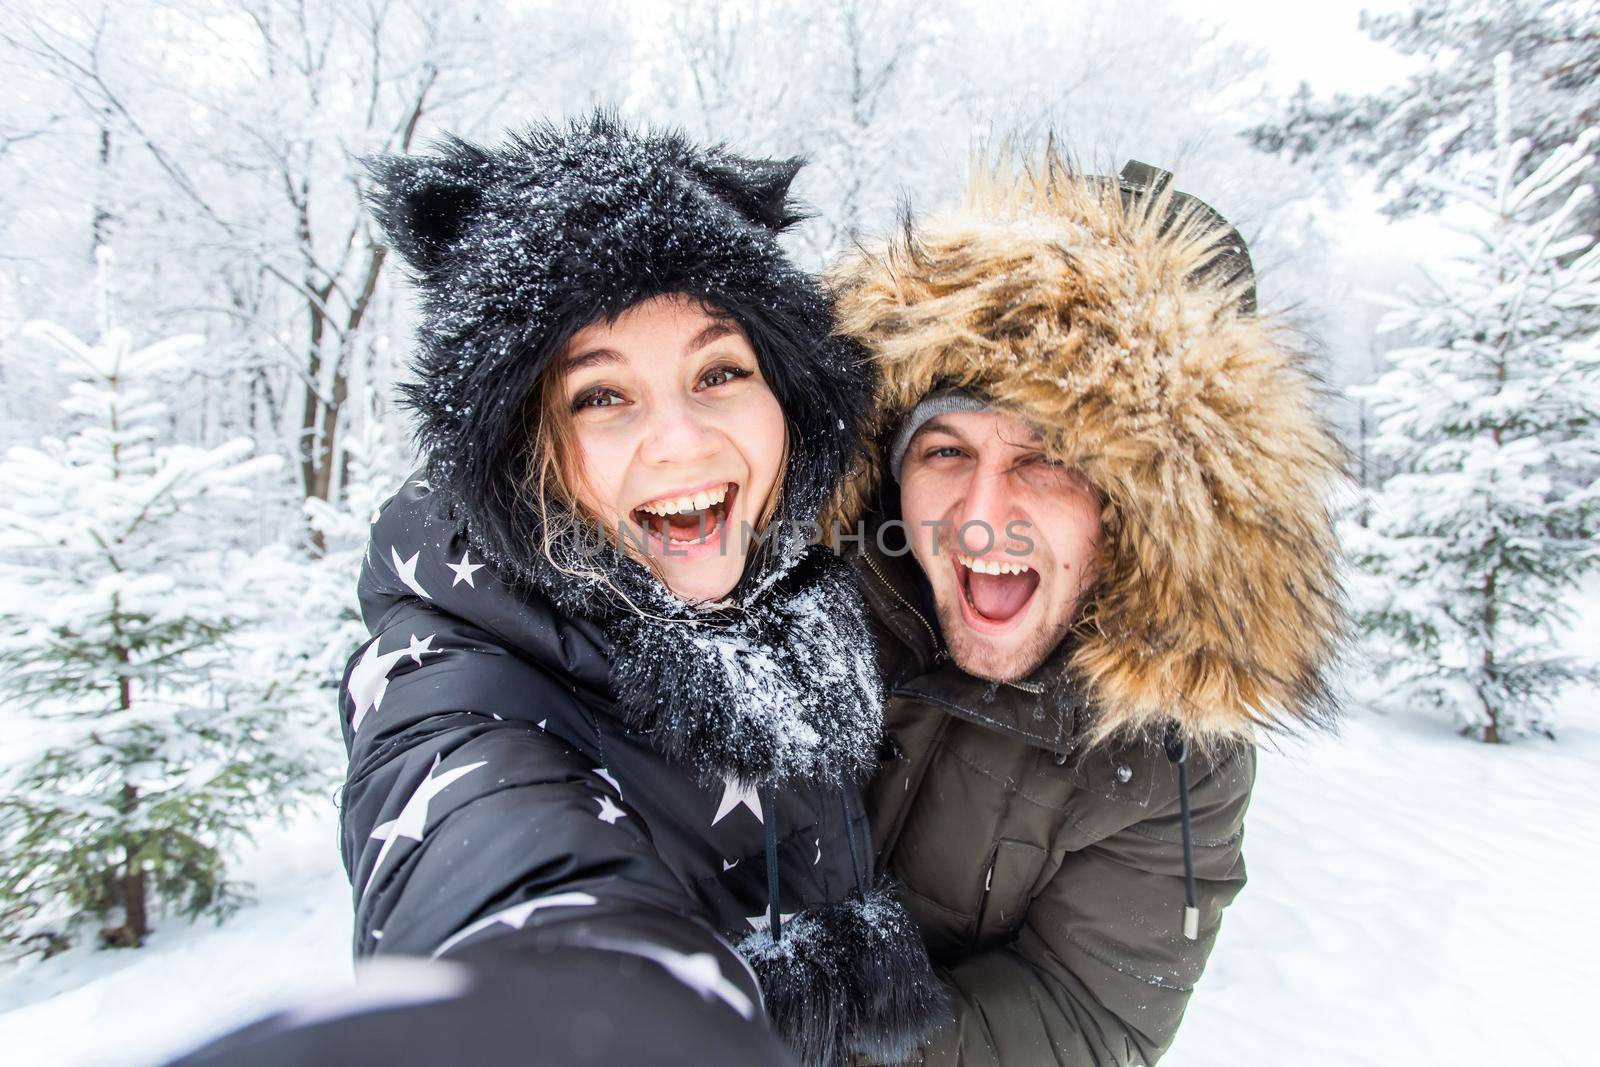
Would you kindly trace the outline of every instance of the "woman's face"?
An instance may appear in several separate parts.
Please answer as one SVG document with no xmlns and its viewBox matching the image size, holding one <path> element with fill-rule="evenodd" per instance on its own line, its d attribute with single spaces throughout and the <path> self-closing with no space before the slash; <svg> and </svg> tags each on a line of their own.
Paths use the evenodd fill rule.
<svg viewBox="0 0 1600 1067">
<path fill-rule="evenodd" d="M 696 302 L 665 295 L 637 304 L 612 323 L 600 322 L 581 329 L 569 342 L 555 367 L 572 420 L 578 503 L 599 519 L 629 555 L 650 561 L 672 593 L 691 602 L 723 598 L 739 580 L 752 537 L 782 474 L 786 441 L 785 415 L 762 376 L 752 345 L 732 319 L 711 317 Z"/>
</svg>

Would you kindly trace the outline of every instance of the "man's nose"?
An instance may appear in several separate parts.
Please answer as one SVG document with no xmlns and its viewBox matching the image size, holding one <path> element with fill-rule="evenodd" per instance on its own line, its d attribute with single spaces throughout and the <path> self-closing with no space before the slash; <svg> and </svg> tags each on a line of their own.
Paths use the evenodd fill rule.
<svg viewBox="0 0 1600 1067">
<path fill-rule="evenodd" d="M 718 445 L 717 435 L 700 411 L 687 399 L 669 399 L 652 404 L 647 414 L 644 437 L 640 447 L 640 457 L 649 464 L 684 465 L 707 458 L 716 452 Z"/>
<path fill-rule="evenodd" d="M 1006 544 L 1008 523 L 1014 516 L 1015 502 L 1009 479 L 1001 472 L 986 469 L 980 465 L 972 474 L 954 520 L 956 524 L 955 536 L 958 550 L 980 556 Z"/>
</svg>

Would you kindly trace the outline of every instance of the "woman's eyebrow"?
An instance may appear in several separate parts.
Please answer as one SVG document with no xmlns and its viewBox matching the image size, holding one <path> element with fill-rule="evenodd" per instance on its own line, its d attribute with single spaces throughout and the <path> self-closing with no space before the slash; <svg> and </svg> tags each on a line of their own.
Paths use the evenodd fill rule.
<svg viewBox="0 0 1600 1067">
<path fill-rule="evenodd" d="M 561 357 L 558 371 L 562 374 L 623 361 L 622 355 L 615 349 L 600 347 Z M 740 332 L 735 325 L 725 322 L 713 322 L 693 336 L 684 348 L 684 355 L 689 355 L 726 336 L 736 335 Z"/>
<path fill-rule="evenodd" d="M 714 321 L 696 334 L 684 348 L 684 355 L 689 355 L 726 336 L 739 334 L 739 330 L 734 324 L 724 321 Z"/>
<path fill-rule="evenodd" d="M 563 356 L 557 372 L 564 375 L 578 370 L 620 362 L 624 359 L 617 350 L 606 348 L 588 349 L 577 354 Z"/>
</svg>

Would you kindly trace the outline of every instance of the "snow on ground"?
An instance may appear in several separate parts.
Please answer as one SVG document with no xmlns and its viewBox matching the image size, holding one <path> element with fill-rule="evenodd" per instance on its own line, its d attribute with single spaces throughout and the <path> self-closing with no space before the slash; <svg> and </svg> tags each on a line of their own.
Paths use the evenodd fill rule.
<svg viewBox="0 0 1600 1067">
<path fill-rule="evenodd" d="M 135 951 L 77 948 L 53 959 L 0 974 L 0 1060 L 17 1067 L 115 1067 L 157 1062 L 308 992 L 350 985 L 350 892 L 337 854 L 337 813 L 331 804 L 321 803 L 285 828 L 269 820 L 260 827 L 238 870 L 256 900 L 220 927 L 205 919 L 196 925 L 173 917 L 154 917 L 155 932 L 145 948 Z"/>
<path fill-rule="evenodd" d="M 1495 747 L 1460 738 L 1436 720 L 1356 714 L 1337 738 L 1263 754 L 1244 840 L 1250 882 L 1224 919 L 1221 937 L 1165 1067 L 1293 1064 L 1297 1067 L 1425 1067 L 1551 1067 L 1595 1062 L 1574 1022 L 1592 1013 L 1600 948 L 1595 925 L 1600 879 L 1600 717 L 1591 696 L 1569 710 L 1558 744 L 1540 740 Z"/>
<path fill-rule="evenodd" d="M 1369 1064 L 1387 1067 L 1558 1067 L 1594 1061 L 1574 1023 L 1591 1014 L 1600 946 L 1594 922 L 1600 889 L 1600 696 L 1584 691 L 1568 702 L 1559 743 L 1538 740 L 1497 747 L 1475 744 L 1430 717 L 1382 717 L 1355 710 L 1341 736 L 1263 751 L 1245 842 L 1251 881 L 1225 919 L 1221 938 L 1166 1067 L 1358 1067 Z M 0 1043 L 9 1064 L 80 1065 L 148 1063 L 262 1013 L 294 992 L 348 984 L 349 892 L 337 860 L 334 810 L 321 806 L 287 829 L 263 828 L 243 868 L 260 901 L 220 928 L 165 920 L 148 948 L 137 953 L 78 951 L 0 977 Z"/>
<path fill-rule="evenodd" d="M 1600 941 L 1595 920 L 1600 898 L 1600 691 L 1573 686 L 1559 712 L 1556 742 L 1533 738 L 1495 747 L 1459 737 L 1443 719 L 1419 714 L 1382 716 L 1354 707 L 1340 735 L 1262 752 L 1244 839 L 1249 882 L 1232 908 L 1165 1067 L 1249 1067 L 1290 1063 L 1297 1067 L 1563 1067 L 1596 1062 L 1583 1027 L 1600 984 Z M 1593 575 L 1575 600 L 1579 623 L 1562 636 L 1563 651 L 1594 661 L 1600 621 L 1600 575 Z"/>
</svg>

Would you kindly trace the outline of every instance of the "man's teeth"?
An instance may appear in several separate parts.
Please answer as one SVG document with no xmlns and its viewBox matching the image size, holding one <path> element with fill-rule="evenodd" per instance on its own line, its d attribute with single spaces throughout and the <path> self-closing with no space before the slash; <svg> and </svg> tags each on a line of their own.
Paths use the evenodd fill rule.
<svg viewBox="0 0 1600 1067">
<path fill-rule="evenodd" d="M 639 506 L 637 510 L 655 515 L 664 516 L 702 510 L 723 502 L 727 496 L 728 484 L 689 495 L 655 500 Z"/>
<path fill-rule="evenodd" d="M 957 553 L 956 558 L 960 564 L 976 572 L 993 575 L 1010 574 L 1018 574 L 1033 570 L 1028 564 L 979 559 Z"/>
</svg>

